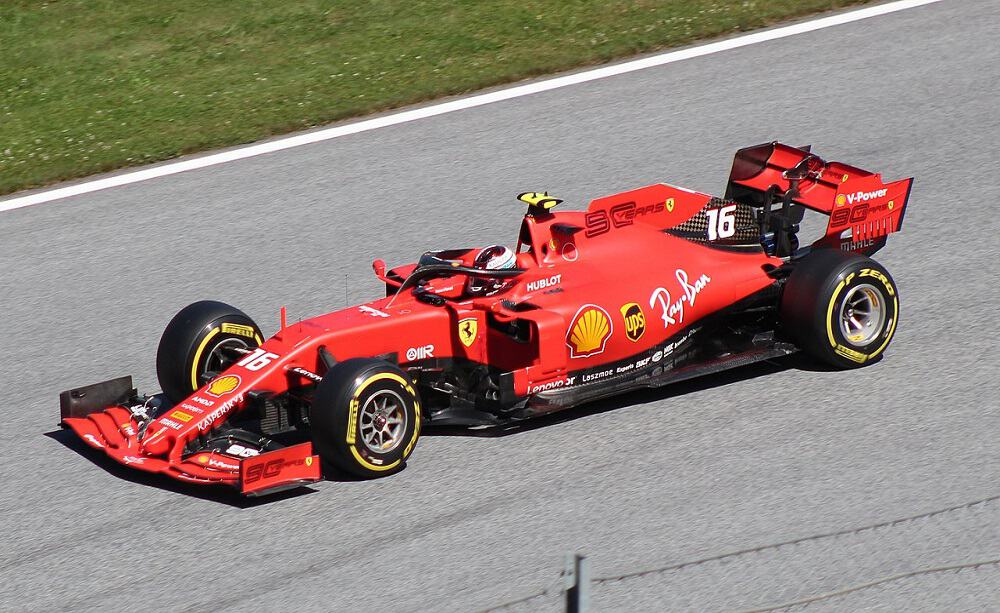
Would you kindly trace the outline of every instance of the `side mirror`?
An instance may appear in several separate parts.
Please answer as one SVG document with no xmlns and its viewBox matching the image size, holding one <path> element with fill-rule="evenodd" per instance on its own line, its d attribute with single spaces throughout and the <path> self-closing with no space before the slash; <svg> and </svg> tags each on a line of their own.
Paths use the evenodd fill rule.
<svg viewBox="0 0 1000 613">
<path fill-rule="evenodd" d="M 375 259 L 372 264 L 373 269 L 377 277 L 384 278 L 386 273 L 386 264 L 384 260 L 380 259 Z"/>
</svg>

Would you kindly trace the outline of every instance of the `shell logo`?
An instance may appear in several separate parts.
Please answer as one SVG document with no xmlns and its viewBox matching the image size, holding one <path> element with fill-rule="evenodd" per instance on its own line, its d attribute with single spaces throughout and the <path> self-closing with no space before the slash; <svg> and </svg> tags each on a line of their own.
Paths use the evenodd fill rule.
<svg viewBox="0 0 1000 613">
<path fill-rule="evenodd" d="M 583 358 L 602 353 L 605 349 L 607 341 L 611 336 L 613 329 L 610 317 L 604 309 L 596 305 L 586 304 L 579 309 L 570 326 L 566 342 L 570 349 L 570 358 Z"/>
<path fill-rule="evenodd" d="M 843 206 L 846 204 L 847 200 L 846 196 L 842 194 L 836 196 L 835 201 L 837 206 Z"/>
<path fill-rule="evenodd" d="M 228 375 L 216 379 L 210 384 L 207 390 L 209 394 L 217 397 L 231 392 L 239 386 L 241 382 L 239 375 Z"/>
</svg>

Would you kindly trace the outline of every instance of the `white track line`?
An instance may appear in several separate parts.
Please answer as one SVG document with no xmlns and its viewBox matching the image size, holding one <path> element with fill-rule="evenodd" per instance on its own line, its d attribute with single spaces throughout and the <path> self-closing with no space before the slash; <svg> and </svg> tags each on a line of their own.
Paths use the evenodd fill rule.
<svg viewBox="0 0 1000 613">
<path fill-rule="evenodd" d="M 899 0 L 894 2 L 873 6 L 698 46 L 659 54 L 640 59 L 445 102 L 344 125 L 337 126 L 226 151 L 75 184 L 0 201 L 0 212 L 26 207 L 51 201 L 257 156 L 349 135 L 408 122 L 614 76 L 805 33 L 935 3 L 942 0 Z"/>
</svg>

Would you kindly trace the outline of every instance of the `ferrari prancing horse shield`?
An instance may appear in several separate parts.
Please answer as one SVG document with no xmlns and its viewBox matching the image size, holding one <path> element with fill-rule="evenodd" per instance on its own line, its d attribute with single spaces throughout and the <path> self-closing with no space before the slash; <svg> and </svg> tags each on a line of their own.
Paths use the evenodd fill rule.
<svg viewBox="0 0 1000 613">
<path fill-rule="evenodd" d="M 461 341 L 465 347 L 469 347 L 473 344 L 477 337 L 478 329 L 478 320 L 475 318 L 467 318 L 459 321 L 458 324 L 458 334 Z"/>
</svg>

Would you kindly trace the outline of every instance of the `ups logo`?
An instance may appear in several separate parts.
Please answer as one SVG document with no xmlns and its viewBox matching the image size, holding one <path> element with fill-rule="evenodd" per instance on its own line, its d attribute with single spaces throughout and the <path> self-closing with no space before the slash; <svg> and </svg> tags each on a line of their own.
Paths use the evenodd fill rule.
<svg viewBox="0 0 1000 613">
<path fill-rule="evenodd" d="M 646 322 L 644 314 L 639 304 L 635 303 L 628 303 L 622 306 L 620 310 L 625 324 L 625 334 L 630 341 L 637 342 L 643 335 L 646 328 Z"/>
</svg>

